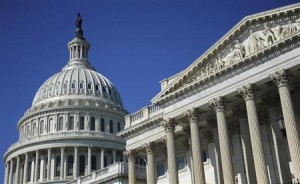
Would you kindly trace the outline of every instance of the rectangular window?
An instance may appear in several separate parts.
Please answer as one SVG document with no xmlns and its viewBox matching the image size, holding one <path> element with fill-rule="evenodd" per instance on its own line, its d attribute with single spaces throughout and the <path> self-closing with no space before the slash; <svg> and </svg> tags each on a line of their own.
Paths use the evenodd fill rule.
<svg viewBox="0 0 300 184">
<path fill-rule="evenodd" d="M 157 166 L 157 177 L 159 177 L 165 175 L 165 166 L 164 162 L 160 162 L 162 163 L 158 163 Z"/>
<path fill-rule="evenodd" d="M 185 158 L 182 154 L 182 156 L 176 158 L 177 164 L 177 169 L 180 170 L 184 169 L 186 164 L 185 162 Z"/>
<path fill-rule="evenodd" d="M 101 123 L 100 127 L 102 128 L 100 128 L 101 132 L 105 132 L 105 123 L 104 118 L 101 118 Z"/>
</svg>

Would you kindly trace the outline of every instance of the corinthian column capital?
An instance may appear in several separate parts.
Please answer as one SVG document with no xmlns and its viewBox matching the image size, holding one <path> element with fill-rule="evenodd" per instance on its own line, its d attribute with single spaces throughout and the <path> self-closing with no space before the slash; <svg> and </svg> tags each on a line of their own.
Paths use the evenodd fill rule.
<svg viewBox="0 0 300 184">
<path fill-rule="evenodd" d="M 164 126 L 165 132 L 169 132 L 172 131 L 172 133 L 175 129 L 175 127 L 177 123 L 176 124 L 175 119 L 171 118 L 170 118 L 166 120 L 163 120 L 162 124 L 163 128 Z"/>
<path fill-rule="evenodd" d="M 154 149 L 154 143 L 152 142 L 148 142 L 150 143 L 145 143 L 143 147 L 145 148 L 147 154 L 153 154 L 154 152 L 153 147 Z"/>
<path fill-rule="evenodd" d="M 241 87 L 243 88 L 238 88 L 237 90 L 240 95 L 247 101 L 248 100 L 253 100 L 254 98 L 255 93 L 255 89 L 253 84 L 248 84 L 248 85 Z"/>
<path fill-rule="evenodd" d="M 278 87 L 279 88 L 283 86 L 289 85 L 288 84 L 288 71 L 284 69 L 279 71 L 278 71 L 273 74 L 269 75 L 270 78 Z"/>
<path fill-rule="evenodd" d="M 137 156 L 137 154 L 135 150 L 129 150 L 124 152 L 124 156 L 129 160 L 127 161 L 135 161 L 135 160 Z"/>
<path fill-rule="evenodd" d="M 188 119 L 188 120 L 190 123 L 195 122 L 197 122 L 199 119 L 199 109 L 197 108 L 192 108 L 191 110 L 187 110 L 187 112 L 185 114 Z"/>
<path fill-rule="evenodd" d="M 219 111 L 223 111 L 224 110 L 225 102 L 225 101 L 224 97 L 216 97 L 218 98 L 213 98 L 213 99 L 209 101 L 210 106 L 217 112 Z"/>
</svg>

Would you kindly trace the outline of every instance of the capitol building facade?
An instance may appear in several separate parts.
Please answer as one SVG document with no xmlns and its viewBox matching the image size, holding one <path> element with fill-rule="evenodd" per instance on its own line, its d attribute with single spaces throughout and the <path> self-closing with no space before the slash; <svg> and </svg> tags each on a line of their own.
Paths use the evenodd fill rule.
<svg viewBox="0 0 300 184">
<path fill-rule="evenodd" d="M 161 81 L 161 91 L 151 100 L 151 104 L 134 113 L 130 114 L 124 109 L 120 95 L 114 85 L 106 78 L 97 72 L 88 61 L 89 43 L 83 38 L 80 14 L 77 19 L 76 37 L 68 43 L 70 54 L 70 60 L 62 70 L 45 81 L 36 93 L 32 106 L 18 122 L 19 140 L 8 149 L 4 156 L 5 166 L 5 184 L 52 183 L 86 184 L 119 183 L 140 184 L 138 183 L 159 184 L 273 184 L 291 182 L 300 184 L 300 3 L 245 17 L 216 43 L 184 70 Z"/>
</svg>

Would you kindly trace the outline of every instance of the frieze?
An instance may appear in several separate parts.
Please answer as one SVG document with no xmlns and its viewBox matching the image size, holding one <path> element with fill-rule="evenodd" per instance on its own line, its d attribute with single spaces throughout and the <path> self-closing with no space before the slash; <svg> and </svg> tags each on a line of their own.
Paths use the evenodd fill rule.
<svg viewBox="0 0 300 184">
<path fill-rule="evenodd" d="M 211 77 L 217 75 L 222 76 L 227 69 L 232 69 L 233 66 L 242 61 L 253 59 L 252 57 L 263 51 L 264 52 L 281 42 L 298 34 L 300 30 L 300 21 L 299 14 L 294 11 L 299 9 L 299 7 L 293 7 L 293 11 L 289 10 L 285 10 L 288 16 L 279 13 L 283 10 L 279 8 L 277 11 L 278 16 L 271 16 L 276 13 L 276 11 L 270 11 L 270 14 L 265 13 L 264 16 L 269 18 L 264 18 L 258 17 L 256 21 L 253 17 L 247 18 L 232 30 L 230 34 L 226 34 L 227 38 L 222 40 L 200 58 L 188 68 L 188 71 L 182 72 L 181 76 L 167 87 L 166 90 L 159 94 L 153 99 L 152 103 L 162 103 L 170 98 L 176 92 L 176 96 L 181 96 L 181 92 L 177 92 L 179 88 L 191 88 L 198 87 L 198 85 L 208 82 Z"/>
</svg>

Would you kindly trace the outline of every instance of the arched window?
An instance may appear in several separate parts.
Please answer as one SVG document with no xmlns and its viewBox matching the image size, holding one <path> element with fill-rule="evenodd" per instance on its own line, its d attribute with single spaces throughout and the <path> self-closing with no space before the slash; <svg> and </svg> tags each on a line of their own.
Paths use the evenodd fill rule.
<svg viewBox="0 0 300 184">
<path fill-rule="evenodd" d="M 63 129 L 63 117 L 60 117 L 59 120 L 58 127 L 58 131 L 62 131 Z"/>
<path fill-rule="evenodd" d="M 121 131 L 121 124 L 122 123 L 118 122 L 118 132 Z"/>
<path fill-rule="evenodd" d="M 113 122 L 114 121 L 110 120 L 110 128 L 109 126 L 110 130 L 110 133 L 113 133 Z"/>
<path fill-rule="evenodd" d="M 84 155 L 80 155 L 79 160 L 79 175 L 81 176 L 85 175 L 85 156 Z"/>
<path fill-rule="evenodd" d="M 96 170 L 96 165 L 97 161 L 96 160 L 96 156 L 94 155 L 92 155 L 91 159 L 92 165 L 91 166 L 91 170 Z"/>
<path fill-rule="evenodd" d="M 101 132 L 105 132 L 105 122 L 104 118 L 101 118 L 101 123 L 100 128 L 101 126 Z"/>
<path fill-rule="evenodd" d="M 54 130 L 54 122 L 52 118 L 49 120 L 48 127 L 48 132 L 53 132 Z"/>
<path fill-rule="evenodd" d="M 72 115 L 69 119 L 68 130 L 74 130 L 74 118 Z"/>
<path fill-rule="evenodd" d="M 85 129 L 84 122 L 84 117 L 82 115 L 80 118 L 80 128 L 78 129 L 83 130 Z"/>
<path fill-rule="evenodd" d="M 55 175 L 56 177 L 60 176 L 60 172 L 61 168 L 60 166 L 61 162 L 61 157 L 59 156 L 56 157 L 56 162 Z"/>
<path fill-rule="evenodd" d="M 41 120 L 40 123 L 40 134 L 44 134 L 44 120 Z"/>
<path fill-rule="evenodd" d="M 91 117 L 91 124 L 90 129 L 91 131 L 95 131 L 95 118 L 93 117 Z"/>
<path fill-rule="evenodd" d="M 34 123 L 33 126 L 33 135 L 36 136 L 37 134 L 37 130 L 36 123 Z"/>
<path fill-rule="evenodd" d="M 73 175 L 73 165 L 74 159 L 73 155 L 69 155 L 67 159 L 67 176 L 69 176 Z"/>
</svg>

